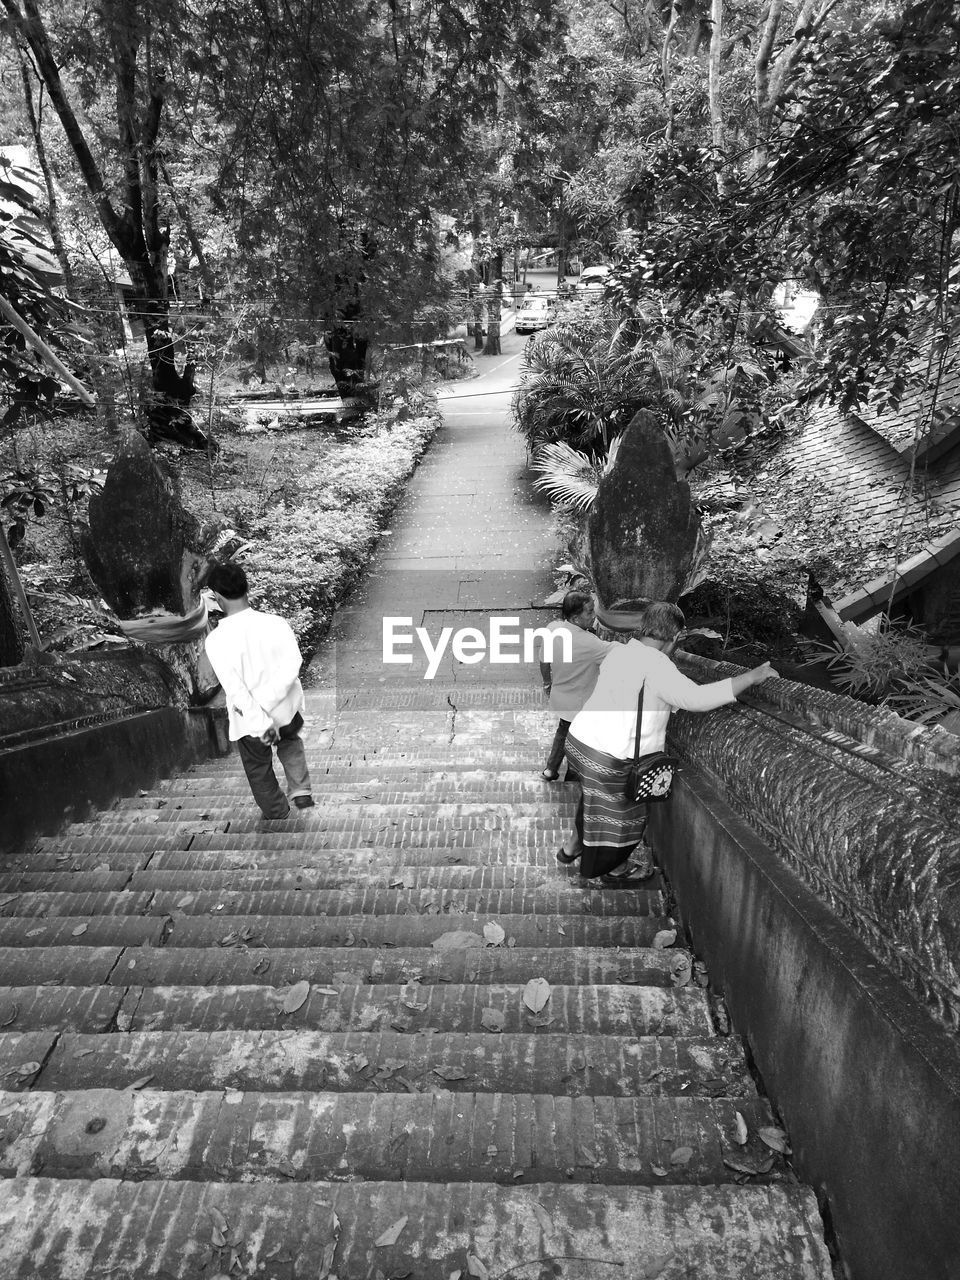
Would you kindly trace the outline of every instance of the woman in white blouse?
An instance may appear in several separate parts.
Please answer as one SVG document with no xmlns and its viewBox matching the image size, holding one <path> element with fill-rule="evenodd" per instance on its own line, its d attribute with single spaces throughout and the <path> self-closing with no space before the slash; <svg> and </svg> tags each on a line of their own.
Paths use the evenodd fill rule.
<svg viewBox="0 0 960 1280">
<path fill-rule="evenodd" d="M 608 611 L 598 610 L 598 620 L 622 641 L 603 660 L 594 692 L 571 723 L 566 744 L 567 757 L 581 777 L 582 792 L 574 827 L 556 856 L 564 866 L 580 860 L 581 876 L 614 885 L 635 882 L 650 873 L 630 865 L 629 856 L 641 841 L 646 823 L 646 803 L 629 800 L 625 789 L 634 751 L 638 696 L 642 686 L 644 693 L 639 755 L 663 750 L 669 717 L 674 708 L 703 713 L 732 702 L 745 690 L 777 674 L 768 663 L 731 678 L 700 686 L 681 673 L 670 658 L 686 622 L 676 605 L 664 602 L 620 601 Z"/>
</svg>

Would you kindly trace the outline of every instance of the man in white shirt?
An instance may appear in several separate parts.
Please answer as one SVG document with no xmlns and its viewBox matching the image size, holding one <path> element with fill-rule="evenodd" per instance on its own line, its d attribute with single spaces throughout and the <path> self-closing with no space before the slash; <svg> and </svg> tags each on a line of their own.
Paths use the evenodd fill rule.
<svg viewBox="0 0 960 1280">
<path fill-rule="evenodd" d="M 247 576 L 241 566 L 231 562 L 215 565 L 206 583 L 225 615 L 205 640 L 206 654 L 226 696 L 230 741 L 235 741 L 254 798 L 267 820 L 288 818 L 291 808 L 274 774 L 272 747 L 276 749 L 287 780 L 290 799 L 299 810 L 313 806 L 310 779 L 300 732 L 303 725 L 304 696 L 299 678 L 302 656 L 291 626 L 279 616 L 255 610 L 249 605 Z"/>
<path fill-rule="evenodd" d="M 562 619 L 549 623 L 548 630 L 565 631 L 570 635 L 570 661 L 562 659 L 560 642 L 555 642 L 553 663 L 541 662 L 540 667 L 544 690 L 549 696 L 550 709 L 557 715 L 559 722 L 542 776 L 547 781 L 557 780 L 570 724 L 592 693 L 596 684 L 600 664 L 613 647 L 613 643 L 600 640 L 592 631 L 595 620 L 595 608 L 592 596 L 582 591 L 569 591 L 562 602 Z M 573 781 L 577 778 L 568 761 L 566 781 Z"/>
</svg>

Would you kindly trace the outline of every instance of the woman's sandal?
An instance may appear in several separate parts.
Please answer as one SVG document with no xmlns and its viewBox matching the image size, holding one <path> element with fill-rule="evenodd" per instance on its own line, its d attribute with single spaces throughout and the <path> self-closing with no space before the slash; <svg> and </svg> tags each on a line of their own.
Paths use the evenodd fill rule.
<svg viewBox="0 0 960 1280">
<path fill-rule="evenodd" d="M 632 866 L 627 872 L 621 875 L 605 874 L 600 877 L 601 883 L 610 887 L 617 887 L 624 884 L 629 885 L 635 885 L 650 878 L 653 873 L 645 868 L 637 866 Z"/>
<path fill-rule="evenodd" d="M 558 780 L 559 776 L 559 771 L 552 771 L 544 768 L 541 772 L 541 776 L 545 781 L 552 782 Z"/>
<path fill-rule="evenodd" d="M 573 854 L 567 854 L 565 850 L 561 847 L 556 854 L 557 861 L 562 865 L 569 866 L 576 862 L 581 856 L 580 852 Z"/>
</svg>

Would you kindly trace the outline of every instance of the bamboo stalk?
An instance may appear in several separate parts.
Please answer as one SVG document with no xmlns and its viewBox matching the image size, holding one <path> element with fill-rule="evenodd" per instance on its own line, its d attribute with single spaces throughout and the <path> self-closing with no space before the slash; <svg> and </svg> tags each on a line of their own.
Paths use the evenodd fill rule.
<svg viewBox="0 0 960 1280">
<path fill-rule="evenodd" d="M 91 394 L 63 364 L 55 354 L 31 327 L 14 309 L 4 297 L 0 296 L 0 312 L 7 321 L 22 334 L 30 345 L 50 367 L 79 397 L 85 406 L 95 408 L 95 400 Z"/>
<path fill-rule="evenodd" d="M 8 543 L 5 531 L 0 523 L 0 555 L 7 578 L 15 594 L 32 643 L 38 651 L 43 649 L 43 645 Z"/>
</svg>

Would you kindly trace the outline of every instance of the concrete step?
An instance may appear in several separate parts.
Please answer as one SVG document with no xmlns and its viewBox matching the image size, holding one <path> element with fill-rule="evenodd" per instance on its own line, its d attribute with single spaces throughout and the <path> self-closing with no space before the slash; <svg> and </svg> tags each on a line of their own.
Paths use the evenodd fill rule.
<svg viewBox="0 0 960 1280">
<path fill-rule="evenodd" d="M 425 988 L 414 982 L 403 985 L 313 987 L 297 1011 L 285 1014 L 283 1005 L 288 989 L 259 986 L 128 987 L 117 1015 L 117 1029 L 124 1031 L 265 1029 L 287 1027 L 335 1032 L 389 1030 L 418 1035 L 437 1033 L 518 1034 L 535 1029 L 538 1033 L 710 1037 L 713 1032 L 705 994 L 700 988 L 667 989 L 617 985 L 588 987 L 552 985 L 548 1009 L 534 1015 L 523 1003 L 524 985 L 434 984 Z M 27 1030 L 30 1010 L 62 995 L 58 990 L 41 988 L 42 998 L 23 1001 L 16 1026 Z M 0 1017 L 11 998 L 0 988 Z"/>
<path fill-rule="evenodd" d="M 473 933 L 482 942 L 482 928 L 492 917 L 416 915 L 315 917 L 218 915 L 214 918 L 180 915 L 167 922 L 163 932 L 166 947 L 244 945 L 251 947 L 427 947 L 452 933 Z M 570 914 L 539 917 L 501 914 L 494 919 L 504 930 L 507 945 L 548 949 L 608 946 L 650 947 L 657 933 L 668 927 L 666 918 L 628 914 L 599 918 Z M 90 932 L 96 934 L 95 946 L 105 944 L 99 933 L 106 926 L 164 924 L 163 920 L 129 918 L 125 921 L 90 920 Z M 5 945 L 6 929 L 38 922 L 14 920 L 0 920 L 0 945 Z M 51 930 L 62 923 L 69 927 L 71 920 L 40 922 Z M 625 902 L 633 893 L 621 893 Z"/>
<path fill-rule="evenodd" d="M 393 873 L 367 861 L 357 866 L 346 862 L 333 869 L 321 858 L 313 866 L 306 857 L 297 866 L 268 868 L 180 869 L 125 869 L 114 871 L 73 871 L 71 864 L 61 864 L 57 869 L 33 872 L 23 871 L 0 875 L 0 910 L 7 905 L 3 900 L 22 894 L 50 892 L 96 893 L 125 890 L 174 892 L 277 890 L 356 890 L 371 886 L 420 891 L 445 890 L 444 897 L 468 891 L 485 892 L 515 890 L 545 894 L 553 893 L 582 894 L 578 876 L 566 871 L 562 880 L 552 868 L 527 866 L 442 866 L 410 867 Z M 663 893 L 663 884 L 658 872 L 641 883 L 645 893 Z"/>
<path fill-rule="evenodd" d="M 505 794 L 503 800 L 496 800 L 478 788 L 475 794 L 484 798 L 471 801 L 450 784 L 428 793 L 394 788 L 389 792 L 378 790 L 369 795 L 361 790 L 346 793 L 339 788 L 327 790 L 321 785 L 313 790 L 317 810 L 313 816 L 328 824 L 340 821 L 355 822 L 359 817 L 368 823 L 378 819 L 389 821 L 410 817 L 455 824 L 471 817 L 486 820 L 493 818 L 513 823 L 523 818 L 573 817 L 579 797 L 579 788 L 572 786 L 553 786 L 540 781 L 539 788 L 547 794 L 536 795 L 534 782 L 529 791 L 516 788 L 515 795 Z M 115 816 L 166 811 L 192 818 L 201 814 L 226 813 L 251 800 L 249 787 L 231 779 L 230 784 L 211 781 L 207 790 L 164 796 L 131 797 L 117 803 L 110 813 Z"/>
<path fill-rule="evenodd" d="M 553 883 L 537 889 L 509 888 L 487 890 L 430 888 L 416 889 L 389 888 L 376 881 L 343 889 L 185 890 L 181 888 L 151 892 L 128 889 L 99 893 L 47 891 L 8 896 L 0 912 L 0 919 L 142 915 L 159 916 L 219 914 L 234 916 L 372 916 L 424 914 L 448 916 L 495 917 L 501 915 L 545 916 L 580 913 L 596 916 L 663 915 L 662 894 L 643 889 L 587 895 L 572 883 Z"/>
<path fill-rule="evenodd" d="M 452 1033 L 437 1035 L 396 1032 L 324 1032 L 293 1029 L 103 1033 L 0 1032 L 0 1075 L 5 1075 L 10 1089 L 55 1090 L 109 1087 L 123 1089 L 148 1077 L 151 1088 L 181 1090 L 237 1089 L 288 1092 L 292 1090 L 401 1092 L 488 1091 L 569 1095 L 753 1097 L 756 1091 L 738 1042 L 725 1038 L 632 1036 L 551 1033 L 546 1027 L 521 1033 Z M 39 1064 L 39 1071 L 23 1073 L 22 1066 Z"/>
<path fill-rule="evenodd" d="M 766 1101 L 756 1098 L 740 1099 L 570 1097 L 495 1093 L 438 1094 L 165 1092 L 149 1089 L 0 1095 L 7 1142 L 0 1152 L 0 1176 L 245 1182 L 255 1180 L 359 1180 L 448 1182 L 457 1178 L 510 1185 L 531 1181 L 655 1186 L 724 1184 L 744 1177 L 723 1158 L 757 1164 L 753 1184 L 792 1181 L 783 1159 L 764 1146 L 756 1131 L 775 1124 Z M 739 1112 L 751 1136 L 745 1146 L 735 1141 Z"/>
<path fill-rule="evenodd" d="M 521 1033 L 533 1028 L 553 1033 L 711 1036 L 712 1027 L 705 995 L 699 987 L 676 989 L 619 985 L 587 987 L 552 985 L 549 1010 L 536 1016 L 522 1003 L 523 985 L 434 984 L 423 988 L 414 982 L 404 985 L 314 985 L 298 1010 L 286 1014 L 282 1005 L 289 989 L 260 985 L 209 985 L 81 987 L 23 986 L 0 988 L 0 1026 L 21 1032 L 48 1029 L 93 1033 L 114 1029 L 122 1031 L 268 1029 L 280 1026 L 329 1031 L 390 1029 L 411 1033 Z M 491 1028 L 483 1022 L 493 1017 Z"/>
<path fill-rule="evenodd" d="M 159 946 L 165 929 L 165 919 L 133 916 L 78 918 L 74 916 L 65 916 L 54 919 L 10 918 L 0 919 L 0 949 L 17 947 L 35 949 L 50 947 L 90 947 Z"/>
<path fill-rule="evenodd" d="M 505 947 L 452 951 L 401 947 L 378 950 L 370 948 L 250 948 L 239 941 L 232 946 L 208 948 L 54 946 L 46 949 L 0 948 L 0 973 L 9 985 L 95 985 L 106 983 L 123 986 L 290 985 L 303 980 L 322 986 L 418 981 L 423 984 L 469 982 L 475 984 L 524 982 L 541 971 L 543 956 L 541 948 Z M 569 985 L 612 984 L 659 986 L 687 986 L 691 978 L 690 954 L 680 949 L 606 948 L 552 949 L 549 955 L 550 981 Z"/>
<path fill-rule="evenodd" d="M 22 894 L 53 892 L 94 893 L 130 890 L 135 892 L 222 890 L 244 891 L 263 890 L 357 890 L 374 886 L 417 891 L 444 890 L 444 898 L 467 891 L 486 892 L 513 890 L 542 894 L 565 893 L 573 899 L 582 892 L 578 874 L 562 868 L 562 879 L 557 868 L 529 866 L 454 865 L 409 867 L 393 872 L 368 860 L 353 864 L 345 860 L 333 869 L 323 857 L 312 861 L 306 856 L 297 866 L 261 868 L 162 869 L 150 865 L 144 870 L 126 868 L 114 871 L 74 871 L 69 862 L 49 871 L 14 872 L 0 878 L 0 911 L 7 905 L 3 900 Z M 662 878 L 656 873 L 642 883 L 643 893 L 663 893 Z"/>
<path fill-rule="evenodd" d="M 815 1199 L 809 1189 L 785 1186 L 629 1187 L 540 1184 L 500 1187 L 481 1182 L 449 1183 L 438 1199 L 436 1183 L 235 1183 L 86 1181 L 25 1178 L 6 1183 L 0 1207 L 0 1268 L 7 1280 L 83 1280 L 99 1276 L 149 1277 L 232 1274 L 262 1275 L 267 1280 L 306 1275 L 305 1265 L 317 1269 L 326 1252 L 340 1280 L 362 1280 L 379 1270 L 385 1276 L 415 1275 L 418 1280 L 448 1280 L 452 1274 L 499 1277 L 534 1274 L 538 1258 L 577 1259 L 580 1275 L 675 1278 L 696 1276 L 698 1280 L 829 1280 L 831 1273 Z M 395 1244 L 376 1244 L 396 1233 Z"/>
<path fill-rule="evenodd" d="M 365 802 L 422 804 L 426 800 L 447 803 L 471 802 L 479 798 L 494 805 L 523 801 L 541 804 L 566 801 L 575 804 L 578 797 L 577 788 L 560 783 L 546 783 L 538 772 L 504 771 L 495 776 L 478 771 L 462 771 L 458 774 L 422 772 L 406 768 L 371 772 L 370 777 L 357 776 L 357 769 L 325 770 L 313 778 L 313 789 L 318 801 L 353 803 Z M 245 777 L 237 773 L 208 778 L 185 775 L 161 784 L 150 796 L 130 797 L 139 801 L 166 799 L 170 804 L 193 797 L 208 797 L 214 794 L 243 796 L 250 793 Z"/>
<path fill-rule="evenodd" d="M 558 806 L 539 804 L 518 806 L 519 812 L 511 813 L 508 806 L 476 805 L 436 806 L 424 803 L 413 809 L 372 805 L 338 805 L 326 810 L 323 806 L 289 817 L 290 829 L 344 834 L 360 832 L 373 833 L 390 829 L 420 837 L 428 833 L 441 837 L 434 842 L 442 845 L 450 832 L 491 834 L 508 832 L 520 836 L 535 832 L 560 830 L 566 817 L 572 819 L 573 809 L 562 812 Z M 97 825 L 107 833 L 135 832 L 145 823 L 158 825 L 161 830 L 198 821 L 225 822 L 250 821 L 252 816 L 243 810 L 254 807 L 250 795 L 233 804 L 221 802 L 189 809 L 173 805 L 146 810 L 118 809 L 100 814 Z M 66 834 L 80 834 L 74 828 Z M 454 812 L 443 813 L 444 807 Z"/>
</svg>

